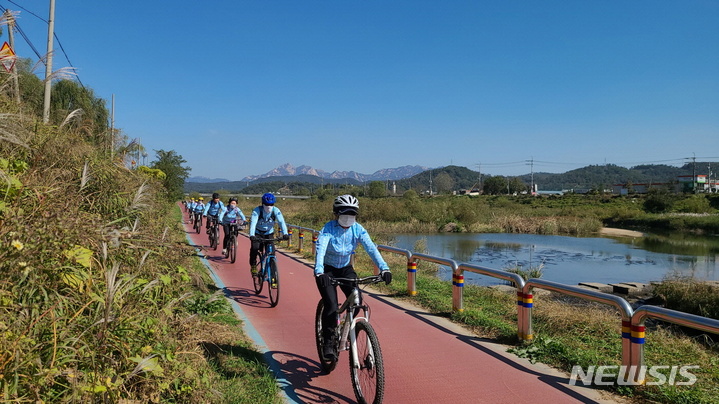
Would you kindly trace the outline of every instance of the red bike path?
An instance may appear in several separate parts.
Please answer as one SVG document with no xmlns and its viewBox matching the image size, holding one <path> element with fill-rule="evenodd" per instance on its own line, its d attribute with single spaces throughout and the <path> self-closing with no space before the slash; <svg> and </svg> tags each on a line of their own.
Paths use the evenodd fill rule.
<svg viewBox="0 0 719 404">
<path fill-rule="evenodd" d="M 534 364 L 506 353 L 506 347 L 475 336 L 463 328 L 444 318 L 434 316 L 408 304 L 387 297 L 368 288 L 363 295 L 372 310 L 371 323 L 378 335 L 385 365 L 385 403 L 564 403 L 608 403 L 617 401 L 607 393 L 585 387 L 568 385 L 568 377 L 544 365 Z M 260 349 L 277 378 L 287 403 L 356 403 L 349 374 L 348 352 L 342 352 L 336 369 L 331 374 L 324 374 L 319 367 L 314 337 L 314 317 L 319 295 L 315 285 L 311 264 L 302 259 L 279 250 L 277 256 L 280 278 L 280 298 L 277 306 L 271 309 L 266 289 L 259 295 L 255 295 L 249 270 L 249 239 L 243 235 L 238 238 L 239 248 L 235 265 L 221 255 L 221 246 L 216 250 L 210 249 L 204 223 L 200 235 L 192 231 L 189 221 L 183 223 L 190 243 L 199 250 L 216 283 L 233 302 L 233 307 L 244 323 L 244 330 Z"/>
</svg>

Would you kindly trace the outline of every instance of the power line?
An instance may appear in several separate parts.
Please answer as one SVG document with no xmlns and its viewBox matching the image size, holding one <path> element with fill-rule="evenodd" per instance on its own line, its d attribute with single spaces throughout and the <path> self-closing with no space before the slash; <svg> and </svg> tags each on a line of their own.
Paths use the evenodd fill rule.
<svg viewBox="0 0 719 404">
<path fill-rule="evenodd" d="M 43 60 L 43 57 L 35 47 L 33 43 L 21 28 L 17 22 L 17 20 L 16 19 L 14 26 L 15 28 L 25 40 L 34 52 L 38 58 L 38 60 Z M 0 11 L 5 12 L 7 8 L 0 6 Z"/>
<path fill-rule="evenodd" d="M 85 87 L 76 71 L 76 69 L 70 60 L 57 34 L 53 31 L 53 35 L 56 40 L 61 51 L 65 57 L 68 64 L 73 70 L 78 82 L 84 89 Z M 27 36 L 21 29 L 18 23 L 16 22 L 15 26 L 18 31 L 28 44 L 37 56 L 39 60 L 45 61 L 44 59 L 37 50 Z M 24 11 L 37 18 L 46 24 L 50 23 L 45 19 L 39 16 L 31 11 L 20 5 L 11 0 L 8 0 L 8 2 L 13 4 Z M 4 7 L 0 6 L 3 12 L 6 11 Z"/>
</svg>

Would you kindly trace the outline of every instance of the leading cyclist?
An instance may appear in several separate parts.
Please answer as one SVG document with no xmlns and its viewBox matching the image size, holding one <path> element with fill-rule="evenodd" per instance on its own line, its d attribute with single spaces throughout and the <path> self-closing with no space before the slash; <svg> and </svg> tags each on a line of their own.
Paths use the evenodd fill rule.
<svg viewBox="0 0 719 404">
<path fill-rule="evenodd" d="M 274 229 L 275 223 L 279 223 L 284 240 L 289 239 L 289 234 L 287 226 L 280 209 L 274 206 L 276 200 L 274 195 L 270 193 L 265 193 L 262 197 L 262 205 L 253 209 L 251 216 L 251 223 L 249 232 L 251 243 L 249 262 L 252 276 L 257 276 L 257 259 L 263 240 L 274 238 Z"/>
<path fill-rule="evenodd" d="M 322 320 L 324 345 L 323 350 L 324 360 L 333 361 L 337 358 L 333 338 L 337 324 L 338 301 L 336 288 L 332 283 L 332 278 L 358 278 L 351 263 L 351 256 L 360 242 L 380 271 L 380 276 L 387 285 L 392 281 L 392 275 L 389 268 L 376 246 L 363 226 L 356 222 L 356 217 L 359 212 L 359 202 L 353 195 L 343 195 L 334 199 L 333 210 L 336 219 L 325 224 L 318 237 L 314 272 L 318 289 L 321 295 L 324 307 Z M 346 296 L 352 292 L 353 287 L 340 285 L 340 288 Z"/>
</svg>

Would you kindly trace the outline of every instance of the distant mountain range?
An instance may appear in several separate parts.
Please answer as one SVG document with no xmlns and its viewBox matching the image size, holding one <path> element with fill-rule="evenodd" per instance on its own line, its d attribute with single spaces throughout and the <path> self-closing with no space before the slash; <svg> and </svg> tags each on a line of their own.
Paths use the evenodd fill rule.
<svg viewBox="0 0 719 404">
<path fill-rule="evenodd" d="M 364 174 L 353 171 L 339 171 L 329 172 L 311 167 L 306 165 L 295 167 L 288 163 L 286 163 L 264 174 L 244 177 L 241 181 L 250 182 L 261 178 L 306 175 L 316 176 L 325 179 L 351 179 L 362 182 L 381 180 L 393 180 L 411 177 L 428 169 L 427 167 L 417 166 L 406 166 L 379 170 L 372 174 Z"/>
<path fill-rule="evenodd" d="M 430 168 L 419 166 L 406 166 L 379 170 L 372 174 L 364 174 L 353 171 L 339 171 L 329 172 L 311 167 L 306 165 L 295 167 L 287 163 L 265 173 L 258 175 L 252 175 L 242 178 L 239 182 L 249 183 L 260 179 L 272 177 L 286 177 L 310 175 L 318 177 L 322 179 L 339 180 L 351 179 L 361 183 L 369 181 L 383 180 L 396 180 L 411 177 L 421 172 L 428 170 Z M 186 182 L 199 183 L 233 182 L 231 180 L 219 178 L 212 179 L 205 177 L 189 177 Z"/>
<path fill-rule="evenodd" d="M 196 177 L 191 177 L 186 180 L 186 182 L 197 183 L 213 183 L 226 182 L 230 182 L 230 180 L 221 178 L 211 178 L 200 176 L 194 176 Z"/>
<path fill-rule="evenodd" d="M 295 167 L 285 164 L 263 175 L 245 177 L 242 181 L 230 181 L 219 179 L 213 182 L 203 181 L 194 181 L 198 176 L 185 182 L 185 192 L 213 192 L 220 189 L 236 192 L 244 189 L 254 193 L 271 192 L 283 188 L 288 188 L 290 192 L 305 192 L 324 184 L 362 185 L 368 182 L 391 180 L 393 189 L 400 193 L 410 188 L 424 193 L 432 183 L 433 192 L 444 192 L 456 190 L 477 188 L 480 181 L 478 172 L 459 166 L 449 166 L 431 169 L 418 166 L 409 166 L 380 170 L 370 175 L 364 175 L 351 171 L 347 172 L 339 171 L 329 173 L 306 166 Z M 604 189 L 611 188 L 614 184 L 627 183 L 635 184 L 648 183 L 654 184 L 663 183 L 668 184 L 677 181 L 678 176 L 709 175 L 711 181 L 716 181 L 716 174 L 719 170 L 719 162 L 695 162 L 678 167 L 666 165 L 641 165 L 629 168 L 610 164 L 588 166 L 558 174 L 539 172 L 512 177 L 495 176 L 502 178 L 517 178 L 526 185 L 535 184 L 539 190 L 573 190 Z M 482 175 L 482 182 L 494 176 Z"/>
</svg>

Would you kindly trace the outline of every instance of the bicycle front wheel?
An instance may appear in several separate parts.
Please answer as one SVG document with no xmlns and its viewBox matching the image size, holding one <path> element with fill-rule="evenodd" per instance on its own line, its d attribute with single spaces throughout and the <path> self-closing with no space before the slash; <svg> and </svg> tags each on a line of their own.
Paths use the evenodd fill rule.
<svg viewBox="0 0 719 404">
<path fill-rule="evenodd" d="M 323 371 L 328 374 L 334 370 L 337 364 L 337 360 L 331 361 L 327 361 L 323 360 L 323 350 L 324 340 L 322 330 L 322 320 L 324 309 L 324 305 L 322 300 L 320 299 L 317 306 L 316 310 L 315 323 L 315 330 L 316 346 L 319 359 L 320 366 Z"/>
<path fill-rule="evenodd" d="M 235 263 L 236 259 L 237 251 L 237 241 L 236 237 L 232 236 L 228 246 L 228 254 L 230 258 L 231 263 Z"/>
<path fill-rule="evenodd" d="M 259 295 L 262 291 L 264 283 L 265 273 L 265 272 L 264 268 L 260 268 L 255 276 L 252 276 L 255 293 Z"/>
<path fill-rule="evenodd" d="M 216 250 L 218 246 L 219 234 L 219 229 L 215 226 L 214 225 L 211 229 L 211 238 L 210 243 L 211 241 L 211 247 L 215 250 Z"/>
<path fill-rule="evenodd" d="M 355 345 L 350 347 L 350 359 L 349 364 L 353 388 L 359 404 L 377 404 L 382 402 L 384 391 L 384 372 L 382 356 L 378 339 L 374 330 L 370 324 L 365 320 L 361 320 L 356 323 L 354 330 L 356 341 Z M 354 363 L 353 359 L 356 355 L 359 363 Z"/>
<path fill-rule="evenodd" d="M 270 299 L 271 307 L 274 307 L 278 304 L 280 292 L 279 286 L 279 275 L 276 261 L 273 257 L 269 260 L 268 271 L 268 292 Z"/>
</svg>

